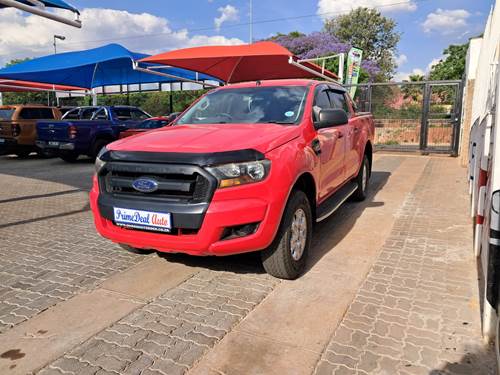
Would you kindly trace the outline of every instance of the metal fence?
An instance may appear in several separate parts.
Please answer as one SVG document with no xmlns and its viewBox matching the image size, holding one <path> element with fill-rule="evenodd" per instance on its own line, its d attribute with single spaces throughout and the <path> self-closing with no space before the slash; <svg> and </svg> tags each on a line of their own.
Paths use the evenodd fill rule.
<svg viewBox="0 0 500 375">
<path fill-rule="evenodd" d="M 375 145 L 377 149 L 397 151 L 412 151 L 450 153 L 457 156 L 460 128 L 460 122 L 463 85 L 461 81 L 421 81 L 419 82 L 375 83 L 358 84 L 354 99 L 360 111 L 372 112 L 375 120 Z"/>
</svg>

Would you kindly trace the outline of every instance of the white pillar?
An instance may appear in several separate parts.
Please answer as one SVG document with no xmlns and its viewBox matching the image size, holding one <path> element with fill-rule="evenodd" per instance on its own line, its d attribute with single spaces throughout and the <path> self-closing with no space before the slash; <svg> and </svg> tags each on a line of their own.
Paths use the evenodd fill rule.
<svg viewBox="0 0 500 375">
<path fill-rule="evenodd" d="M 1 91 L 0 94 L 0 105 L 3 105 L 3 99 Z"/>
</svg>

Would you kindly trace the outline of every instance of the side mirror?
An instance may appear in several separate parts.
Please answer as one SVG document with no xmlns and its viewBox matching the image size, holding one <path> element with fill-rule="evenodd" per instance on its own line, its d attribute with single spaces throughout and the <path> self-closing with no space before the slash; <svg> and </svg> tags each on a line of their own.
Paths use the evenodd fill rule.
<svg viewBox="0 0 500 375">
<path fill-rule="evenodd" d="M 348 115 L 344 110 L 340 109 L 322 109 L 319 113 L 318 120 L 314 124 L 316 129 L 326 128 L 331 127 L 337 126 L 344 125 L 348 123 Z"/>
</svg>

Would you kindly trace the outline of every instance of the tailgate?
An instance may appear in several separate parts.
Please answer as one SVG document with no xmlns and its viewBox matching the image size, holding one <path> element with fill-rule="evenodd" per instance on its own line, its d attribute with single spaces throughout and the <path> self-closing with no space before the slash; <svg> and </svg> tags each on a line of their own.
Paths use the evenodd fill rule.
<svg viewBox="0 0 500 375">
<path fill-rule="evenodd" d="M 0 121 L 0 138 L 11 138 L 13 137 L 12 130 L 12 122 L 10 121 Z"/>
<path fill-rule="evenodd" d="M 39 140 L 46 141 L 64 141 L 68 140 L 68 128 L 71 124 L 70 122 L 58 121 L 37 121 L 37 135 Z"/>
</svg>

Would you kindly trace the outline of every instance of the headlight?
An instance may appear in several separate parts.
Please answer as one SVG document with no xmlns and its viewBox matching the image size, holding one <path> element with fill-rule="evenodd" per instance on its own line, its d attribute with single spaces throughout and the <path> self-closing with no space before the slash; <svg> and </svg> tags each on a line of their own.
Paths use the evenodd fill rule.
<svg viewBox="0 0 500 375">
<path fill-rule="evenodd" d="M 96 173 L 98 174 L 103 167 L 105 166 L 106 162 L 101 159 L 102 155 L 108 151 L 106 147 L 103 147 L 98 154 L 95 160 L 95 165 Z"/>
<path fill-rule="evenodd" d="M 271 164 L 270 160 L 263 160 L 248 162 L 226 164 L 205 168 L 219 180 L 219 188 L 223 188 L 257 182 L 261 181 L 266 178 L 269 172 Z"/>
</svg>

